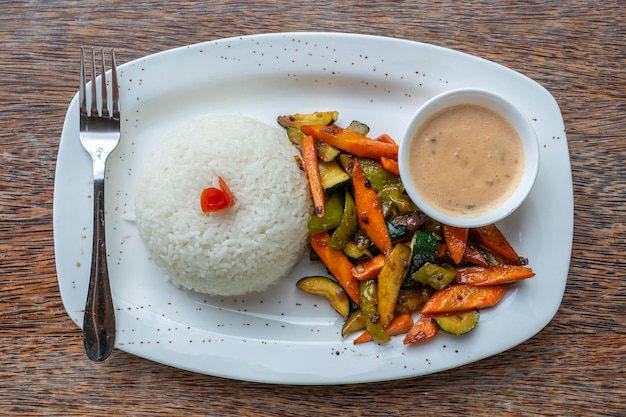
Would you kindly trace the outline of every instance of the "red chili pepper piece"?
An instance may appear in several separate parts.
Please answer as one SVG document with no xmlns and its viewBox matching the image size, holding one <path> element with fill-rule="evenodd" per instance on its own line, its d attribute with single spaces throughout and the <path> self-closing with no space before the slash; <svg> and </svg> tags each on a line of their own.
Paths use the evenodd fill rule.
<svg viewBox="0 0 626 417">
<path fill-rule="evenodd" d="M 200 198 L 200 202 L 203 213 L 207 213 L 216 212 L 227 208 L 231 206 L 233 202 L 232 194 L 222 177 L 218 177 L 220 188 L 211 187 L 203 190 Z"/>
</svg>

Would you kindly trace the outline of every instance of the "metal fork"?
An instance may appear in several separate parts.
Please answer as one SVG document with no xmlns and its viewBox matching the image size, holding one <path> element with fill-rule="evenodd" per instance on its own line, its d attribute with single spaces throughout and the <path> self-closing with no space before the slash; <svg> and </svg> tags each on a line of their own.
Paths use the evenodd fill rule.
<svg viewBox="0 0 626 417">
<path fill-rule="evenodd" d="M 115 345 L 115 316 L 110 287 L 108 272 L 105 233 L 105 208 L 104 199 L 106 164 L 107 158 L 116 147 L 120 138 L 120 118 L 118 82 L 114 50 L 111 48 L 111 103 L 108 99 L 104 49 L 101 49 L 102 63 L 101 88 L 100 92 L 101 100 L 98 99 L 95 53 L 91 47 L 91 84 L 90 105 L 87 99 L 85 65 L 85 48 L 81 47 L 80 62 L 80 87 L 79 91 L 80 109 L 80 140 L 85 150 L 91 155 L 93 163 L 94 199 L 93 240 L 90 278 L 83 325 L 83 340 L 86 354 L 92 361 L 103 361 L 109 357 Z"/>
</svg>

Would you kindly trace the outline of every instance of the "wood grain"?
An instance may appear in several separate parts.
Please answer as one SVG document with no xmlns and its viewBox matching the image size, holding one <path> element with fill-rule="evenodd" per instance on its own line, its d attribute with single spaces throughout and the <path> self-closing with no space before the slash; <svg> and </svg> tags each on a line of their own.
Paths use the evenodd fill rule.
<svg viewBox="0 0 626 417">
<path fill-rule="evenodd" d="M 620 1 L 454 1 L 420 2 L 384 0 L 375 2 L 213 1 L 85 2 L 53 0 L 42 2 L 3 1 L 0 16 L 0 317 L 0 410 L 8 415 L 189 415 L 292 416 L 493 415 L 625 416 L 626 294 L 624 280 L 626 273 L 626 71 L 626 9 Z M 115 47 L 119 62 L 126 62 L 154 52 L 216 38 L 279 31 L 344 31 L 404 38 L 452 48 L 498 62 L 535 79 L 549 90 L 562 108 L 570 151 L 575 197 L 575 230 L 569 278 L 563 302 L 554 320 L 534 338 L 500 355 L 454 370 L 408 380 L 349 386 L 280 386 L 232 381 L 173 369 L 118 351 L 104 364 L 90 363 L 83 354 L 80 332 L 65 314 L 56 281 L 52 227 L 53 191 L 56 154 L 66 108 L 77 87 L 77 48 L 84 43 Z"/>
</svg>

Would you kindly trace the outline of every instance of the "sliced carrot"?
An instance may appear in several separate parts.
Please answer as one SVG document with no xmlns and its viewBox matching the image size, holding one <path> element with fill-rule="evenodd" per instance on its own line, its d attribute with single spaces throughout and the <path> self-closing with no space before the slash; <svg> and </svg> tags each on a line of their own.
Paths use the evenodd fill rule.
<svg viewBox="0 0 626 417">
<path fill-rule="evenodd" d="M 354 197 L 357 210 L 357 214 L 359 225 L 378 249 L 382 252 L 388 255 L 392 249 L 392 242 L 387 227 L 381 204 L 376 192 L 370 185 L 357 159 L 355 159 L 352 175 L 354 192 Z"/>
<path fill-rule="evenodd" d="M 488 266 L 488 263 L 484 256 L 473 243 L 471 240 L 468 240 L 465 252 L 463 256 L 463 262 L 470 263 L 481 266 Z"/>
<path fill-rule="evenodd" d="M 388 171 L 396 175 L 400 175 L 398 162 L 394 160 L 387 157 L 381 157 L 380 160 L 383 167 Z"/>
<path fill-rule="evenodd" d="M 406 344 L 411 344 L 432 339 L 439 331 L 439 329 L 431 318 L 423 316 L 421 316 L 413 325 L 405 337 L 403 343 Z"/>
<path fill-rule="evenodd" d="M 469 229 L 467 228 L 456 227 L 443 224 L 441 226 L 443 236 L 452 259 L 457 265 L 461 263 L 467 244 Z"/>
<path fill-rule="evenodd" d="M 396 141 L 389 135 L 385 133 L 377 137 L 375 140 L 391 144 L 396 144 Z"/>
<path fill-rule="evenodd" d="M 331 273 L 337 280 L 344 289 L 350 298 L 357 304 L 359 304 L 358 282 L 353 276 L 351 272 L 353 265 L 349 258 L 342 252 L 327 245 L 331 237 L 327 232 L 322 232 L 310 236 L 310 242 L 313 249 Z"/>
<path fill-rule="evenodd" d="M 531 278 L 536 275 L 531 268 L 518 265 L 493 265 L 488 267 L 472 266 L 457 268 L 457 274 L 455 278 L 456 282 L 462 284 L 476 285 L 477 286 L 488 285 L 505 284 L 525 279 Z"/>
<path fill-rule="evenodd" d="M 426 315 L 432 315 L 451 312 L 491 307 L 498 303 L 502 298 L 506 290 L 506 285 L 477 286 L 460 284 L 450 286 L 440 290 L 436 291 L 421 309 L 421 314 Z"/>
<path fill-rule="evenodd" d="M 385 262 L 385 254 L 378 254 L 370 259 L 357 265 L 352 268 L 352 275 L 358 280 L 362 280 L 373 279 L 377 278 Z"/>
<path fill-rule="evenodd" d="M 520 264 L 523 258 L 519 256 L 495 224 L 485 226 L 471 229 L 470 232 L 471 237 L 476 244 L 481 247 L 504 259 L 506 261 L 512 264 Z"/>
<path fill-rule="evenodd" d="M 411 314 L 404 314 L 394 317 L 394 318 L 385 329 L 385 333 L 386 333 L 390 336 L 395 336 L 407 333 L 413 326 L 413 322 Z M 359 344 L 368 342 L 373 340 L 371 333 L 366 330 L 358 336 L 354 341 L 354 344 Z"/>
<path fill-rule="evenodd" d="M 369 138 L 351 130 L 340 127 L 336 125 L 307 125 L 300 128 L 307 135 L 311 135 L 316 139 L 327 143 L 337 148 L 357 156 L 378 159 L 383 156 L 396 160 L 398 157 L 398 145 L 375 140 Z"/>
<path fill-rule="evenodd" d="M 305 171 L 307 175 L 315 210 L 318 217 L 323 217 L 325 209 L 324 196 L 324 190 L 322 185 L 314 139 L 312 136 L 306 136 L 301 143 L 302 155 L 303 155 Z"/>
</svg>

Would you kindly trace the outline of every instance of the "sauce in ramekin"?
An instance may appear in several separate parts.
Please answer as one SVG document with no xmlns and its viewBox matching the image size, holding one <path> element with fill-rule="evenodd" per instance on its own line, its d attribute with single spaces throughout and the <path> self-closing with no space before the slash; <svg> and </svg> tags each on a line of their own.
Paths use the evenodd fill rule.
<svg viewBox="0 0 626 417">
<path fill-rule="evenodd" d="M 411 176 L 415 186 L 428 203 L 451 215 L 474 216 L 490 210 L 504 202 L 513 192 L 520 181 L 524 168 L 524 152 L 520 138 L 511 124 L 494 111 L 481 106 L 471 104 L 467 105 L 463 104 L 448 108 L 430 117 L 417 132 L 409 151 L 409 159 Z"/>
</svg>

